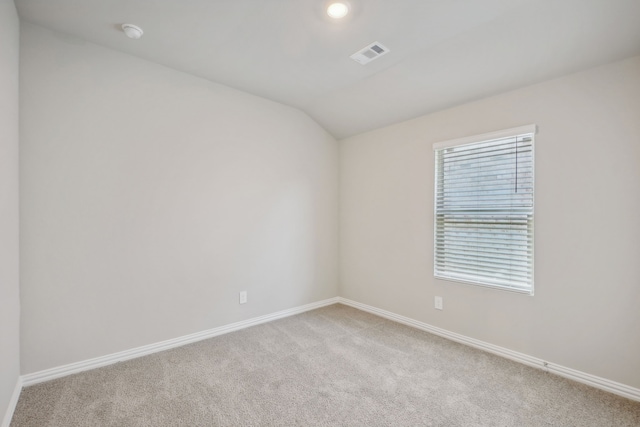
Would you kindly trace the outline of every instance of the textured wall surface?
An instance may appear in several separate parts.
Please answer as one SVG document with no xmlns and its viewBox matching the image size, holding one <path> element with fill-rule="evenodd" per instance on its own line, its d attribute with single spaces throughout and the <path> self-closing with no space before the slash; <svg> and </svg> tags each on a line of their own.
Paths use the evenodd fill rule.
<svg viewBox="0 0 640 427">
<path fill-rule="evenodd" d="M 336 296 L 337 292 L 337 249 L 338 143 L 301 111 L 39 27 L 24 23 L 21 40 L 22 92 L 21 190 L 22 242 L 22 370 L 24 374 L 137 347 Z M 238 304 L 238 292 L 248 290 L 248 304 Z"/>
<path fill-rule="evenodd" d="M 341 141 L 341 296 L 407 316 L 458 333 L 635 387 L 640 387 L 640 262 L 640 103 L 640 60 L 639 56 L 433 114 Z M 433 201 L 434 165 L 432 143 L 535 123 L 540 128 L 536 137 L 535 240 L 535 297 L 433 279 Z M 434 310 L 434 296 L 444 296 L 444 311 Z"/>
<path fill-rule="evenodd" d="M 18 182 L 19 122 L 18 118 L 19 104 L 19 20 L 12 0 L 0 0 L 0 423 L 3 418 L 14 391 L 20 372 L 19 338 L 20 326 L 19 274 L 19 207 Z"/>
</svg>

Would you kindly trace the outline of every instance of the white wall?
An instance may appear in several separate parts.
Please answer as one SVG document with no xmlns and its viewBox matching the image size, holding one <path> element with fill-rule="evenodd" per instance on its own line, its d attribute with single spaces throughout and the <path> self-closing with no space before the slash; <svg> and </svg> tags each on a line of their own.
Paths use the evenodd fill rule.
<svg viewBox="0 0 640 427">
<path fill-rule="evenodd" d="M 19 337 L 20 323 L 19 276 L 19 240 L 18 179 L 19 123 L 18 119 L 19 103 L 18 89 L 19 85 L 18 71 L 19 67 L 19 19 L 12 0 L 0 0 L 0 423 L 5 415 L 20 373 Z"/>
<path fill-rule="evenodd" d="M 407 316 L 442 328 L 635 387 L 640 387 L 640 176 L 640 56 L 426 116 L 341 141 L 341 296 Z M 540 126 L 536 141 L 535 297 L 433 279 L 433 142 L 530 124 Z M 434 311 L 433 297 L 444 296 L 444 311 Z"/>
<path fill-rule="evenodd" d="M 338 143 L 306 115 L 297 110 L 26 23 L 21 36 L 21 109 L 22 327 L 22 374 L 26 374 L 171 338 L 337 296 L 337 223 Z M 248 290 L 249 304 L 238 305 L 238 291 Z"/>
</svg>

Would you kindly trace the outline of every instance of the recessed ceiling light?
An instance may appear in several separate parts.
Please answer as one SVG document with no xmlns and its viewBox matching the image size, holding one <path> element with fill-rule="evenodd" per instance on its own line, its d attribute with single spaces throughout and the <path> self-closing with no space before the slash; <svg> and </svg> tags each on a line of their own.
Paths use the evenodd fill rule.
<svg viewBox="0 0 640 427">
<path fill-rule="evenodd" d="M 129 24 L 123 24 L 122 27 L 123 30 L 128 37 L 134 39 L 139 39 L 143 34 L 143 30 L 139 27 L 135 25 Z"/>
<path fill-rule="evenodd" d="M 343 2 L 334 2 L 329 5 L 327 9 L 327 14 L 332 18 L 336 19 L 340 19 L 346 16 L 349 11 L 349 7 L 347 3 Z"/>
</svg>

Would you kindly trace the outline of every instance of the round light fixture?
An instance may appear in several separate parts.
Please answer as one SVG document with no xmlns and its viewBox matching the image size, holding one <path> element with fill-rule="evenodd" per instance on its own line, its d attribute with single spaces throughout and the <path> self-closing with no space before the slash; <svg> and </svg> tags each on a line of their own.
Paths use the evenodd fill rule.
<svg viewBox="0 0 640 427">
<path fill-rule="evenodd" d="M 349 7 L 347 3 L 343 2 L 334 2 L 329 5 L 327 9 L 327 14 L 332 18 L 336 19 L 340 19 L 346 16 L 349 11 Z"/>
<path fill-rule="evenodd" d="M 129 24 L 123 24 L 122 27 L 123 30 L 128 37 L 132 39 L 139 39 L 143 34 L 143 30 L 139 27 L 135 25 Z"/>
</svg>

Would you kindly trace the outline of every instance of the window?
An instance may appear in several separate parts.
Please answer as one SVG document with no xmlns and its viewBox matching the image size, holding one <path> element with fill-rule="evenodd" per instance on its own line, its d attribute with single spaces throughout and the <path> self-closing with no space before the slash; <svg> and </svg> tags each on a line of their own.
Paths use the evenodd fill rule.
<svg viewBox="0 0 640 427">
<path fill-rule="evenodd" d="M 451 141 L 434 144 L 435 157 L 434 276 L 439 278 L 533 294 L 534 228 L 534 137 L 537 126 L 531 125 L 518 128 Z"/>
</svg>

